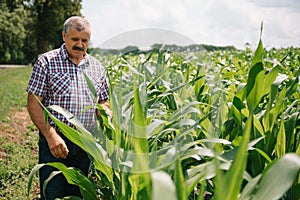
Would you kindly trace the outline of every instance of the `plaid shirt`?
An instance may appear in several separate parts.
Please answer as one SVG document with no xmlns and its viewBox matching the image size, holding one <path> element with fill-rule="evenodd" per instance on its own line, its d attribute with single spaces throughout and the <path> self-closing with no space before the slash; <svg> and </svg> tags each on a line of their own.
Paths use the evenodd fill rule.
<svg viewBox="0 0 300 200">
<path fill-rule="evenodd" d="M 109 96 L 108 85 L 106 79 L 105 70 L 100 62 L 93 57 L 87 54 L 85 56 L 79 65 L 74 64 L 69 57 L 64 43 L 61 48 L 42 54 L 35 63 L 33 69 L 26 91 L 34 94 L 37 96 L 43 97 L 42 103 L 46 106 L 53 105 L 57 105 L 71 112 L 76 118 L 80 120 L 87 129 L 91 131 L 95 126 L 96 121 L 95 114 L 95 102 L 92 94 L 88 88 L 84 73 L 89 76 L 93 83 L 98 95 L 98 102 L 108 100 Z M 49 111 L 60 120 L 70 126 L 73 126 L 69 123 L 68 123 L 64 116 L 52 110 Z M 49 119 L 49 123 L 57 129 L 57 128 L 53 121 Z"/>
</svg>

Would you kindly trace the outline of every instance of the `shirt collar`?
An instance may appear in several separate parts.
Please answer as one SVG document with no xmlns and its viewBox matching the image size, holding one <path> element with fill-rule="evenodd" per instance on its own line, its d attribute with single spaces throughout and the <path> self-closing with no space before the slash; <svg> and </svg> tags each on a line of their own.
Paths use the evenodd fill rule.
<svg viewBox="0 0 300 200">
<path fill-rule="evenodd" d="M 70 60 L 68 53 L 67 52 L 67 48 L 66 50 L 65 44 L 62 44 L 61 49 L 62 58 L 65 60 L 69 58 Z"/>
<path fill-rule="evenodd" d="M 64 43 L 63 45 L 62 43 L 61 50 L 62 57 L 65 61 L 67 59 L 71 60 L 71 58 L 70 58 Z M 83 64 L 88 64 L 88 55 L 86 52 L 86 54 L 80 63 Z"/>
</svg>

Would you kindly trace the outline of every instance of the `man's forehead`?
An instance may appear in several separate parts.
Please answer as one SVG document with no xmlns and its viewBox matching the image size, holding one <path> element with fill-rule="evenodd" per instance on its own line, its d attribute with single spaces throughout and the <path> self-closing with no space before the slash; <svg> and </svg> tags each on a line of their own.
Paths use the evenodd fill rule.
<svg viewBox="0 0 300 200">
<path fill-rule="evenodd" d="M 91 33 L 89 28 L 82 30 L 79 31 L 73 28 L 72 28 L 69 30 L 69 34 L 72 35 L 76 35 L 80 36 L 78 35 L 83 35 L 87 34 L 88 36 L 89 38 L 91 34 Z"/>
</svg>

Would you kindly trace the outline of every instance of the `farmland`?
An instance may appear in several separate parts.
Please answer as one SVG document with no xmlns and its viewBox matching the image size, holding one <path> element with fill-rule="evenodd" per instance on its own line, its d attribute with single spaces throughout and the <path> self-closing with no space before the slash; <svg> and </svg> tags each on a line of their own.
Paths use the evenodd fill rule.
<svg viewBox="0 0 300 200">
<path fill-rule="evenodd" d="M 92 173 L 87 181 L 83 183 L 78 180 L 72 180 L 85 188 L 86 199 L 96 199 L 100 196 L 104 199 L 206 199 L 212 197 L 219 199 L 296 199 L 300 197 L 299 189 L 300 149 L 299 145 L 300 119 L 300 90 L 299 86 L 300 64 L 300 49 L 295 47 L 265 50 L 261 41 L 256 49 L 185 52 L 174 52 L 157 49 L 147 53 L 118 55 L 97 55 L 106 68 L 110 87 L 110 102 L 113 113 L 112 121 L 105 117 L 100 120 L 99 132 L 94 138 L 83 130 L 80 134 L 57 121 L 58 125 L 65 130 L 64 134 L 87 151 L 95 160 Z M 8 185 L 1 184 L 1 191 L 6 191 L 17 180 L 27 182 L 20 170 L 22 180 L 14 176 L 5 176 Z M 5 143 L 6 139 L 1 135 L 0 150 L 10 155 Z M 4 105 L 13 111 L 25 105 L 23 100 L 19 105 Z M 10 166 L 17 165 L 8 160 L 8 156 L 1 159 L 0 164 L 5 163 Z M 32 134 L 37 131 L 32 127 L 25 136 L 33 140 Z M 76 173 L 70 169 L 66 169 L 59 165 L 52 164 L 64 172 Z M 31 162 L 26 170 L 18 169 L 27 173 L 34 167 Z M 8 192 L 0 195 L 7 198 L 12 194 Z M 4 175 L 6 168 L 1 165 L 1 171 Z M 27 81 L 28 76 L 23 76 L 22 81 Z M 33 176 L 33 185 L 38 181 Z M 23 147 L 30 149 L 32 144 Z M 37 165 L 34 171 L 43 166 Z M 101 148 L 95 144 L 101 144 Z M 20 193 L 20 197 L 25 195 Z"/>
<path fill-rule="evenodd" d="M 129 54 L 120 56 L 99 58 L 108 68 L 108 76 L 111 87 L 113 117 L 112 126 L 108 123 L 103 129 L 103 133 L 99 136 L 110 158 L 98 160 L 102 162 L 111 163 L 112 170 L 97 168 L 102 180 L 97 184 L 109 187 L 107 196 L 119 199 L 160 197 L 165 196 L 167 198 L 173 195 L 174 199 L 200 199 L 212 196 L 217 199 L 276 199 L 280 198 L 299 199 L 297 176 L 299 171 L 299 115 L 300 105 L 299 99 L 300 91 L 299 84 L 300 66 L 299 48 L 264 50 L 262 40 L 254 51 L 248 48 L 244 51 L 235 50 L 186 52 L 182 53 L 159 51 L 144 55 Z M 158 176 L 163 176 L 165 180 L 161 182 Z M 112 184 L 104 184 L 103 180 Z M 90 149 L 91 153 L 98 150 Z"/>
</svg>

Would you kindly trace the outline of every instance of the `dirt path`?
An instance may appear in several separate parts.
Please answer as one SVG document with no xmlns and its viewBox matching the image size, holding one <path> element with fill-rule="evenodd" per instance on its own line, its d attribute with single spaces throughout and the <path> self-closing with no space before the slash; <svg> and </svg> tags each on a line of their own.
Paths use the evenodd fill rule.
<svg viewBox="0 0 300 200">
<path fill-rule="evenodd" d="M 0 65 L 0 68 L 15 68 L 28 67 L 28 65 L 19 65 L 7 64 L 5 65 Z"/>
<path fill-rule="evenodd" d="M 22 133 L 26 132 L 28 127 L 31 123 L 31 120 L 27 111 L 26 107 L 23 107 L 20 111 L 16 111 L 12 112 L 9 113 L 6 122 L 2 122 L 1 124 L 1 128 L 0 129 L 2 134 L 8 135 L 14 142 L 15 140 L 14 139 L 18 134 L 14 134 L 17 133 Z M 15 141 L 18 142 L 19 140 Z M 15 139 L 20 139 L 18 138 L 17 138 Z M 11 134 L 14 133 L 13 135 Z"/>
<path fill-rule="evenodd" d="M 6 138 L 6 142 L 12 142 L 18 144 L 26 144 L 26 137 L 24 137 L 24 133 L 27 132 L 29 127 L 33 126 L 31 120 L 27 111 L 26 107 L 23 107 L 20 111 L 16 111 L 12 112 L 9 113 L 7 118 L 4 122 L 0 122 L 0 132 L 1 137 L 5 137 Z M 2 157 L 2 159 L 6 157 L 6 153 L 0 150 L 0 160 Z"/>
</svg>

